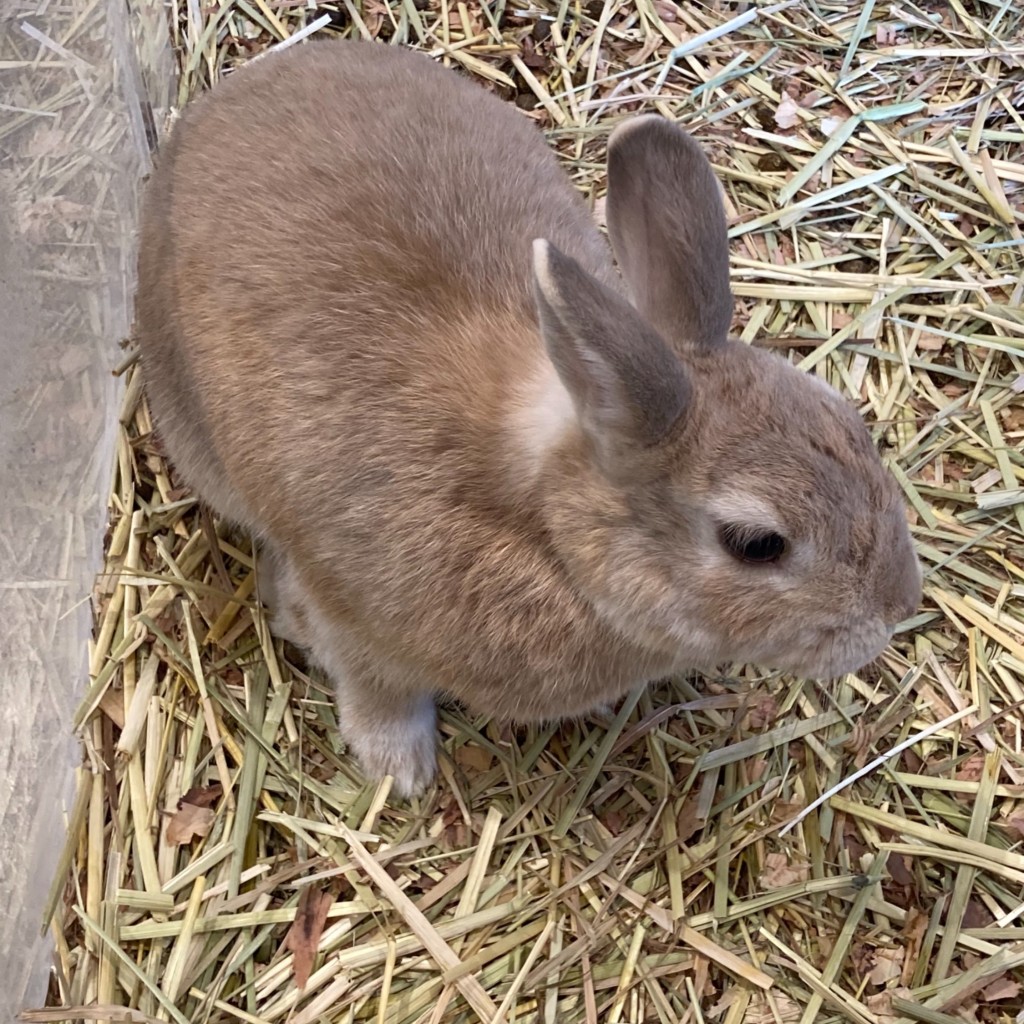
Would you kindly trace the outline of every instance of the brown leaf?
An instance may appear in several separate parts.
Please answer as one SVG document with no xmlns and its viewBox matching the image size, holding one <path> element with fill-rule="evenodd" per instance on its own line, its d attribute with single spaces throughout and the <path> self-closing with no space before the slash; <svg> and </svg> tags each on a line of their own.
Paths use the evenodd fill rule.
<svg viewBox="0 0 1024 1024">
<path fill-rule="evenodd" d="M 981 901 L 971 897 L 967 902 L 961 924 L 963 928 L 986 928 L 994 924 L 994 919 L 990 911 Z"/>
<path fill-rule="evenodd" d="M 848 853 L 851 863 L 859 864 L 863 856 L 868 853 L 868 848 L 852 822 L 847 822 L 842 833 L 842 845 Z"/>
<path fill-rule="evenodd" d="M 873 969 L 875 962 L 875 952 L 874 948 L 863 943 L 857 943 L 852 947 L 850 955 L 855 969 L 859 977 L 864 977 Z"/>
<path fill-rule="evenodd" d="M 609 832 L 614 836 L 620 835 L 624 829 L 625 821 L 623 814 L 620 811 L 612 810 L 600 816 L 600 819 Z"/>
<path fill-rule="evenodd" d="M 913 1000 L 913 992 L 908 988 L 902 986 L 865 997 L 865 1004 L 875 1016 L 879 1024 L 892 1024 L 902 1016 L 893 1009 L 892 1001 L 894 997 Z"/>
<path fill-rule="evenodd" d="M 880 948 L 875 951 L 874 964 L 868 975 L 869 982 L 878 987 L 882 987 L 893 980 L 901 977 L 905 955 L 905 949 L 898 948 Z"/>
<path fill-rule="evenodd" d="M 926 351 L 939 351 L 946 345 L 946 339 L 940 336 L 927 332 L 922 331 L 918 336 L 917 341 L 917 348 Z"/>
<path fill-rule="evenodd" d="M 292 951 L 294 956 L 293 967 L 297 988 L 301 991 L 305 988 L 312 970 L 315 957 L 333 899 L 331 893 L 316 889 L 313 885 L 306 885 L 301 892 L 295 919 L 284 940 L 282 948 Z"/>
<path fill-rule="evenodd" d="M 678 812 L 676 825 L 677 829 L 677 839 L 679 843 L 685 843 L 696 834 L 702 830 L 707 819 L 698 815 L 700 799 L 696 793 L 686 799 Z"/>
<path fill-rule="evenodd" d="M 902 931 L 906 953 L 901 981 L 901 985 L 908 986 L 913 977 L 920 954 L 929 919 L 929 915 L 915 907 L 909 907 Z"/>
<path fill-rule="evenodd" d="M 470 837 L 469 828 L 463 818 L 461 809 L 453 797 L 442 810 L 442 821 L 443 829 L 441 834 L 442 844 L 448 850 L 464 848 L 468 844 Z"/>
<path fill-rule="evenodd" d="M 988 986 L 982 991 L 981 996 L 984 1001 L 992 1002 L 1016 998 L 1021 991 L 1021 984 L 1009 977 L 1004 975 Z"/>
<path fill-rule="evenodd" d="M 122 692 L 111 687 L 107 689 L 100 701 L 99 708 L 119 729 L 124 729 L 125 719 L 124 701 Z"/>
<path fill-rule="evenodd" d="M 879 24 L 876 29 L 876 44 L 881 47 L 890 47 L 896 45 L 897 35 L 897 30 L 895 26 L 883 24 Z"/>
<path fill-rule="evenodd" d="M 1005 430 L 1012 432 L 1024 430 L 1024 406 L 1014 405 L 1000 411 L 999 416 Z"/>
<path fill-rule="evenodd" d="M 759 880 L 762 887 L 769 889 L 780 888 L 806 880 L 809 876 L 809 867 L 806 863 L 792 862 L 784 853 L 768 853 Z"/>
<path fill-rule="evenodd" d="M 776 126 L 782 129 L 794 128 L 800 121 L 800 107 L 792 95 L 784 90 L 779 105 L 774 114 L 774 119 Z"/>
<path fill-rule="evenodd" d="M 782 992 L 773 994 L 770 1003 L 765 995 L 759 992 L 755 994 L 743 1016 L 743 1024 L 794 1024 L 802 1018 L 802 1010 L 799 1004 Z"/>
<path fill-rule="evenodd" d="M 179 800 L 179 807 L 184 803 L 190 804 L 204 808 L 211 807 L 219 800 L 223 790 L 219 782 L 207 787 L 193 787 Z"/>
<path fill-rule="evenodd" d="M 778 717 L 778 703 L 771 694 L 760 694 L 749 710 L 747 718 L 750 728 L 758 731 L 771 726 Z"/>
<path fill-rule="evenodd" d="M 912 887 L 914 884 L 914 877 L 909 868 L 909 859 L 892 852 L 887 860 L 887 869 L 894 882 L 899 886 Z"/>
<path fill-rule="evenodd" d="M 485 748 L 472 743 L 464 743 L 457 747 L 454 754 L 455 761 L 462 769 L 474 774 L 484 772 L 491 768 L 493 761 L 492 753 Z"/>
<path fill-rule="evenodd" d="M 713 1005 L 709 1011 L 709 1015 L 714 1018 L 719 1017 L 735 1003 L 740 993 L 740 988 L 733 986 L 724 991 L 718 1002 Z"/>
<path fill-rule="evenodd" d="M 892 1008 L 892 996 L 887 990 L 873 995 L 868 995 L 864 1000 L 865 1004 L 880 1024 L 889 1024 L 896 1021 L 898 1016 Z"/>
<path fill-rule="evenodd" d="M 208 835 L 215 819 L 215 813 L 212 808 L 222 794 L 222 787 L 219 783 L 206 787 L 192 787 L 178 802 L 176 812 L 172 815 L 168 823 L 165 834 L 167 841 L 173 845 L 183 845 L 189 843 L 194 838 Z"/>
<path fill-rule="evenodd" d="M 183 845 L 191 842 L 194 837 L 205 837 L 209 833 L 215 818 L 215 813 L 210 807 L 202 807 L 195 804 L 182 802 L 177 810 L 171 817 L 167 825 L 165 834 L 167 842 L 173 845 Z"/>
<path fill-rule="evenodd" d="M 798 800 L 788 801 L 779 799 L 772 804 L 770 814 L 772 822 L 779 824 L 786 823 L 805 809 L 807 805 L 805 801 Z"/>
<path fill-rule="evenodd" d="M 980 780 L 984 770 L 985 754 L 979 753 L 970 756 L 963 762 L 961 768 L 956 772 L 954 777 L 958 780 L 976 782 Z"/>
</svg>

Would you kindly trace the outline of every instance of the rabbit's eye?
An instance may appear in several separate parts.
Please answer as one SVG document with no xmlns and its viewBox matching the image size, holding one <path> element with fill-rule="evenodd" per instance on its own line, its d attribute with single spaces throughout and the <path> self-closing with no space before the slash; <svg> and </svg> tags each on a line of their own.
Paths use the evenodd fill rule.
<svg viewBox="0 0 1024 1024">
<path fill-rule="evenodd" d="M 773 531 L 763 531 L 733 524 L 727 524 L 719 529 L 719 539 L 724 548 L 735 558 L 746 563 L 769 564 L 778 562 L 787 551 L 787 541 L 783 536 Z"/>
</svg>

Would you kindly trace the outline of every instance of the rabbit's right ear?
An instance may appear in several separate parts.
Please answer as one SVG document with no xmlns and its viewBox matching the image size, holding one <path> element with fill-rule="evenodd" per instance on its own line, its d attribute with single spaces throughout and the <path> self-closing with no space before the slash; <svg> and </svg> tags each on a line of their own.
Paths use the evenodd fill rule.
<svg viewBox="0 0 1024 1024">
<path fill-rule="evenodd" d="M 729 254 L 726 222 L 717 179 L 699 145 L 680 128 L 659 115 L 647 115 L 627 120 L 612 133 L 608 148 L 608 186 L 606 214 L 610 238 L 624 277 L 639 311 L 667 338 L 690 345 L 703 346 L 718 344 L 727 338 L 734 306 L 729 283 Z"/>
<path fill-rule="evenodd" d="M 684 412 L 690 396 L 690 383 L 677 356 L 626 299 L 607 288 L 546 240 L 534 241 L 534 289 L 543 338 L 551 360 L 571 398 L 582 428 L 592 443 L 604 472 L 614 476 L 635 469 L 637 452 L 660 443 Z"/>
</svg>

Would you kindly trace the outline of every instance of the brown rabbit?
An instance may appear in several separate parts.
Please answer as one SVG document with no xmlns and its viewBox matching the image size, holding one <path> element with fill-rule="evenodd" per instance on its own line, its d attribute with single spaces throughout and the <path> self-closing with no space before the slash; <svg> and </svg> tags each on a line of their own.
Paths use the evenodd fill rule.
<svg viewBox="0 0 1024 1024">
<path fill-rule="evenodd" d="M 435 693 L 449 694 L 476 709 L 522 722 L 576 715 L 677 670 L 745 660 L 814 677 L 834 677 L 873 660 L 920 601 L 920 577 L 898 489 L 883 467 L 857 412 L 834 391 L 776 356 L 727 338 L 731 315 L 726 229 L 717 181 L 695 142 L 668 121 L 651 115 L 626 121 L 609 140 L 608 223 L 631 302 L 584 203 L 533 126 L 513 108 L 422 55 L 378 44 L 334 42 L 305 45 L 244 68 L 186 110 L 165 147 L 148 189 L 141 239 L 138 332 L 156 424 L 181 475 L 211 507 L 257 536 L 271 571 L 280 629 L 305 647 L 336 684 L 341 730 L 369 777 L 393 775 L 398 793 L 413 794 L 435 773 Z"/>
</svg>

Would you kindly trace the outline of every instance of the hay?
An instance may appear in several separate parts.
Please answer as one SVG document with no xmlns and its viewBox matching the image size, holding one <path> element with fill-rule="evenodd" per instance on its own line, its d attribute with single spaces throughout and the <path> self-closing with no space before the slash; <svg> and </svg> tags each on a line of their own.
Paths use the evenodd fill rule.
<svg viewBox="0 0 1024 1024">
<path fill-rule="evenodd" d="M 91 684 L 77 718 L 86 749 L 64 862 L 50 905 L 59 954 L 57 1007 L 25 1015 L 32 1021 L 84 1020 L 419 1024 L 469 1021 L 744 1022 L 1012 1020 L 1024 1005 L 1024 766 L 1020 710 L 1024 703 L 1024 313 L 1024 161 L 1024 14 L 1011 0 L 886 7 L 808 2 L 712 9 L 657 0 L 480 7 L 476 2 L 233 0 L 214 6 L 181 0 L 173 21 L 184 100 L 254 55 L 307 29 L 414 44 L 509 99 L 544 126 L 579 188 L 600 206 L 603 145 L 617 119 L 638 109 L 659 110 L 694 128 L 716 162 L 730 211 L 738 334 L 776 346 L 856 399 L 906 494 L 927 576 L 925 605 L 875 667 L 830 687 L 740 669 L 719 679 L 679 679 L 628 697 L 611 721 L 504 733 L 485 720 L 444 712 L 441 783 L 413 805 L 389 803 L 387 785 L 365 787 L 337 740 L 330 697 L 265 630 L 250 550 L 202 516 L 163 463 L 130 357 L 105 575 L 99 583 Z"/>
</svg>

